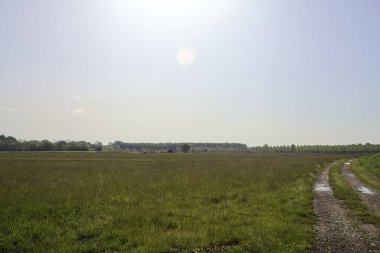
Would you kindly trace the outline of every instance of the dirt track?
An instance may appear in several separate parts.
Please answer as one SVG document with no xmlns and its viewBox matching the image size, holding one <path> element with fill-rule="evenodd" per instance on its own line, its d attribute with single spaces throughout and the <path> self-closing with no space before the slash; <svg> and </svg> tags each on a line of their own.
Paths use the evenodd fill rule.
<svg viewBox="0 0 380 253">
<path fill-rule="evenodd" d="M 350 168 L 350 164 L 346 162 L 342 170 L 342 174 L 351 185 L 359 194 L 362 200 L 379 214 L 380 214 L 380 197 L 378 193 L 372 189 L 362 183 L 353 173 Z"/>
<path fill-rule="evenodd" d="M 314 187 L 315 196 L 314 201 L 314 208 L 317 218 L 317 223 L 315 228 L 316 232 L 316 238 L 314 252 L 326 253 L 329 252 L 334 253 L 343 252 L 347 253 L 370 252 L 380 252 L 380 243 L 374 239 L 370 239 L 373 237 L 373 233 L 367 233 L 355 227 L 352 219 L 348 217 L 341 203 L 334 197 L 328 180 L 329 166 L 321 174 Z"/>
</svg>

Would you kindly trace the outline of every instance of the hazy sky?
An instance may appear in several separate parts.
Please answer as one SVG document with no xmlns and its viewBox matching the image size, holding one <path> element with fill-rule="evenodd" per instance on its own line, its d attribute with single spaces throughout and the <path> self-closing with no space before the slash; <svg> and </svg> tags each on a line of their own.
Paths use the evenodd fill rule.
<svg viewBox="0 0 380 253">
<path fill-rule="evenodd" d="M 60 139 L 141 142 L 241 142 L 249 145 L 276 144 L 323 144 L 380 143 L 380 1 L 376 0 L 255 1 L 251 0 L 103 0 L 0 0 L 0 134 L 11 135 L 21 139 Z"/>
</svg>

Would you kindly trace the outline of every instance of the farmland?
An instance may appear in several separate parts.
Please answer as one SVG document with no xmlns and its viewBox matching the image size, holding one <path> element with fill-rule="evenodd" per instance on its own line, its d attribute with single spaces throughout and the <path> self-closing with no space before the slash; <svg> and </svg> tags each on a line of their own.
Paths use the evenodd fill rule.
<svg viewBox="0 0 380 253">
<path fill-rule="evenodd" d="M 325 163 L 343 157 L 334 155 L 288 154 L 248 154 L 242 153 L 206 154 L 75 153 L 0 153 L 0 252 L 194 252 L 305 252 L 313 247 L 315 217 L 312 209 L 313 195 L 312 188 L 317 174 Z"/>
</svg>

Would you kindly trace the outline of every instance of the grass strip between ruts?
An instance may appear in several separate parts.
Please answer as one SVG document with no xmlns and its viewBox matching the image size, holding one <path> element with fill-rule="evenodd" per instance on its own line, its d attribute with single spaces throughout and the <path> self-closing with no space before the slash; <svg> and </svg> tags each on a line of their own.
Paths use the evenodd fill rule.
<svg viewBox="0 0 380 253">
<path fill-rule="evenodd" d="M 329 174 L 329 181 L 333 191 L 334 195 L 337 199 L 342 200 L 344 204 L 348 209 L 349 215 L 355 218 L 361 222 L 367 224 L 373 224 L 380 225 L 380 217 L 375 214 L 361 199 L 358 193 L 353 189 L 351 187 L 347 181 L 343 176 L 341 172 L 343 164 L 342 161 L 331 167 Z"/>
</svg>

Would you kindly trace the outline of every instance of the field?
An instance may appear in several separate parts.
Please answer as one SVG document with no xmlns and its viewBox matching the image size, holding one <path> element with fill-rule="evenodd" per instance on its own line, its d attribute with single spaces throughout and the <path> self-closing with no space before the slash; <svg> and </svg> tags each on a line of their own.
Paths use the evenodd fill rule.
<svg viewBox="0 0 380 253">
<path fill-rule="evenodd" d="M 343 157 L 328 155 L 310 155 L 288 154 L 267 155 L 248 154 L 156 154 L 99 153 L 1 153 L 0 158 L 0 252 L 308 252 L 313 245 L 315 218 L 312 207 L 313 195 L 312 188 L 317 174 L 325 163 Z"/>
</svg>

